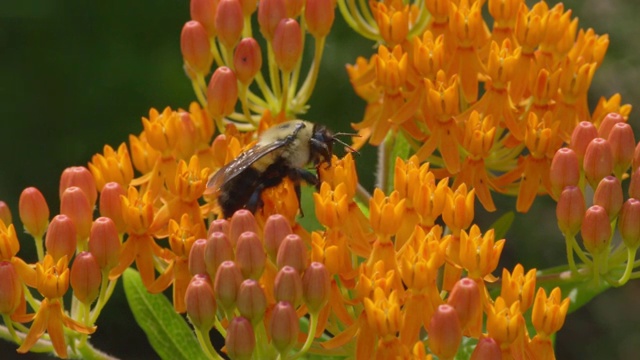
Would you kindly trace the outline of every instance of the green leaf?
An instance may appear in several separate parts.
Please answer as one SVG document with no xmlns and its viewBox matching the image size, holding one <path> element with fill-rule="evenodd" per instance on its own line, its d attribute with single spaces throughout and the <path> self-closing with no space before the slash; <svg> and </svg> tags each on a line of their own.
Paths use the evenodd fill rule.
<svg viewBox="0 0 640 360">
<path fill-rule="evenodd" d="M 470 358 L 478 342 L 476 338 L 463 337 L 462 341 L 458 349 L 455 359 L 460 360 L 465 360 Z"/>
<path fill-rule="evenodd" d="M 495 239 L 501 239 L 505 238 L 506 234 L 512 225 L 515 218 L 515 214 L 511 211 L 504 214 L 494 222 L 491 226 L 495 231 L 494 236 Z"/>
<path fill-rule="evenodd" d="M 182 317 L 176 313 L 171 304 L 163 294 L 149 294 L 141 281 L 140 273 L 130 268 L 125 271 L 123 278 L 125 294 L 136 321 L 146 334 L 150 343 L 158 355 L 163 359 L 187 359 L 191 360 L 202 359 L 207 359 L 190 327 Z"/>
</svg>

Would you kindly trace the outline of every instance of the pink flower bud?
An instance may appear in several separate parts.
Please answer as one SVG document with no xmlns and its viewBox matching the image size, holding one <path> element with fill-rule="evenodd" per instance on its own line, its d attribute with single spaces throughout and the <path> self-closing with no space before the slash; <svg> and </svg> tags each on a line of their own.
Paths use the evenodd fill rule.
<svg viewBox="0 0 640 360">
<path fill-rule="evenodd" d="M 300 27 L 296 20 L 289 18 L 285 18 L 280 21 L 275 30 L 273 40 L 273 47 L 276 63 L 281 70 L 288 73 L 294 69 L 302 54 L 302 35 Z"/>
<path fill-rule="evenodd" d="M 606 176 L 612 173 L 613 167 L 613 158 L 611 146 L 608 141 L 602 138 L 596 138 L 590 142 L 586 150 L 583 165 L 586 178 L 592 188 L 596 188 L 598 183 Z"/>
<path fill-rule="evenodd" d="M 263 319 L 267 306 L 267 300 L 264 292 L 260 285 L 256 280 L 251 279 L 247 279 L 242 282 L 238 291 L 237 304 L 238 310 L 242 316 L 250 320 L 254 324 L 258 324 Z"/>
<path fill-rule="evenodd" d="M 633 130 L 630 125 L 624 122 L 620 122 L 613 126 L 607 138 L 611 146 L 612 150 L 614 167 L 614 173 L 616 176 L 620 176 L 628 170 L 633 160 L 636 145 Z"/>
<path fill-rule="evenodd" d="M 272 41 L 276 28 L 281 20 L 285 18 L 287 13 L 286 8 L 285 0 L 260 0 L 258 8 L 258 21 L 260 28 L 260 30 L 264 37 L 268 41 Z"/>
<path fill-rule="evenodd" d="M 278 302 L 274 307 L 272 311 L 272 315 L 269 327 L 272 343 L 273 346 L 282 354 L 290 350 L 297 342 L 299 327 L 298 318 L 294 308 L 289 302 Z"/>
<path fill-rule="evenodd" d="M 618 222 L 619 230 L 622 238 L 626 246 L 635 250 L 640 244 L 640 200 L 630 198 L 623 205 Z"/>
<path fill-rule="evenodd" d="M 472 354 L 471 355 L 470 360 L 502 360 L 502 352 L 499 345 L 493 338 L 487 337 L 482 337 L 478 342 Z"/>
<path fill-rule="evenodd" d="M 250 211 L 242 209 L 235 212 L 230 221 L 229 230 L 229 237 L 231 244 L 235 247 L 238 239 L 241 234 L 248 231 L 250 232 L 259 233 L 258 225 L 253 214 Z"/>
<path fill-rule="evenodd" d="M 292 267 L 288 266 L 283 266 L 277 274 L 274 283 L 274 297 L 276 301 L 286 301 L 290 303 L 295 307 L 297 306 L 302 298 L 302 280 L 299 273 Z"/>
<path fill-rule="evenodd" d="M 305 4 L 305 0 L 285 0 L 286 16 L 286 17 L 291 18 L 297 18 L 302 12 L 302 10 Z"/>
<path fill-rule="evenodd" d="M 193 244 L 190 251 L 189 256 L 189 260 L 188 264 L 189 270 L 192 275 L 203 274 L 207 274 L 205 259 L 205 250 L 207 243 L 207 239 L 197 239 Z"/>
<path fill-rule="evenodd" d="M 216 232 L 211 235 L 207 241 L 204 251 L 204 260 L 206 267 L 206 272 L 212 279 L 216 277 L 216 273 L 219 267 L 223 262 L 233 260 L 234 256 L 233 248 L 228 238 L 224 233 Z"/>
<path fill-rule="evenodd" d="M 553 157 L 549 172 L 550 180 L 554 199 L 557 199 L 562 191 L 566 186 L 577 186 L 580 178 L 580 167 L 576 153 L 571 148 L 560 148 Z"/>
<path fill-rule="evenodd" d="M 334 11 L 335 3 L 331 0 L 307 0 L 305 10 L 305 18 L 308 30 L 315 38 L 322 38 L 327 36 L 332 26 L 335 16 L 335 9 Z"/>
<path fill-rule="evenodd" d="M 49 209 L 42 193 L 34 187 L 29 187 L 22 191 L 19 201 L 19 212 L 20 218 L 24 226 L 25 230 L 35 238 L 41 238 L 45 231 L 49 222 Z"/>
<path fill-rule="evenodd" d="M 240 1 L 244 16 L 247 17 L 251 16 L 255 11 L 257 9 L 258 1 L 259 0 L 240 0 Z"/>
<path fill-rule="evenodd" d="M 598 137 L 598 131 L 592 123 L 585 121 L 578 124 L 574 129 L 571 140 L 570 147 L 575 151 L 580 163 L 582 163 L 585 155 L 586 149 L 590 142 L 594 139 Z"/>
<path fill-rule="evenodd" d="M 205 276 L 200 275 L 196 275 L 190 281 L 185 293 L 185 299 L 186 311 L 192 324 L 197 328 L 206 333 L 213 327 L 216 316 L 216 303 L 214 293 L 210 283 Z"/>
<path fill-rule="evenodd" d="M 242 7 L 239 0 L 220 0 L 216 11 L 215 22 L 218 38 L 226 48 L 232 49 L 238 41 L 242 33 L 244 22 L 244 16 Z"/>
<path fill-rule="evenodd" d="M 12 217 L 11 212 L 8 206 L 4 201 L 0 201 L 0 221 L 1 221 L 6 225 L 12 224 Z"/>
<path fill-rule="evenodd" d="M 303 240 L 296 234 L 290 234 L 284 238 L 278 250 L 277 257 L 277 265 L 278 269 L 288 265 L 292 267 L 301 274 L 307 266 L 307 251 Z"/>
<path fill-rule="evenodd" d="M 89 252 L 83 251 L 76 256 L 73 262 L 70 273 L 70 283 L 76 298 L 85 304 L 91 304 L 97 297 L 99 293 L 102 279 L 102 276 L 100 268 L 94 256 Z"/>
<path fill-rule="evenodd" d="M 239 236 L 236 246 L 236 261 L 245 279 L 249 278 L 259 280 L 264 270 L 266 262 L 266 254 L 261 242 L 257 235 L 253 232 L 244 232 Z"/>
<path fill-rule="evenodd" d="M 91 253 L 92 253 L 101 269 L 108 272 L 118 264 L 121 246 L 120 238 L 117 230 L 114 221 L 107 217 L 100 217 L 93 222 L 90 233 L 88 248 Z"/>
<path fill-rule="evenodd" d="M 231 321 L 227 330 L 227 335 L 225 341 L 225 346 L 227 354 L 232 360 L 251 360 L 256 343 L 255 336 L 252 325 L 249 320 L 243 317 L 234 317 Z"/>
<path fill-rule="evenodd" d="M 209 36 L 204 26 L 197 21 L 192 20 L 185 23 L 181 31 L 180 42 L 181 52 L 186 65 L 186 69 L 194 73 L 202 75 L 209 73 L 213 60 Z"/>
<path fill-rule="evenodd" d="M 218 232 L 220 232 L 228 236 L 229 232 L 229 222 L 225 219 L 217 219 L 212 222 L 211 223 L 209 227 L 207 237 L 210 237 L 213 233 Z"/>
<path fill-rule="evenodd" d="M 264 226 L 264 244 L 270 260 L 275 263 L 278 250 L 283 239 L 288 235 L 293 233 L 292 229 L 287 219 L 283 215 L 275 214 L 268 218 Z"/>
<path fill-rule="evenodd" d="M 243 279 L 240 270 L 233 261 L 224 261 L 219 267 L 216 273 L 214 285 L 214 291 L 215 297 L 222 308 L 223 308 L 227 311 L 231 311 L 235 308 L 238 291 Z"/>
<path fill-rule="evenodd" d="M 205 29 L 209 37 L 215 37 L 217 33 L 215 26 L 215 17 L 216 11 L 218 4 L 219 0 L 190 0 L 190 15 L 192 19 L 200 23 Z"/>
<path fill-rule="evenodd" d="M 612 220 L 617 217 L 624 201 L 622 187 L 620 182 L 615 176 L 605 176 L 599 183 L 594 194 L 593 202 L 595 205 L 599 205 L 603 207 L 609 216 L 610 220 Z"/>
<path fill-rule="evenodd" d="M 100 194 L 100 203 L 99 205 L 100 215 L 112 219 L 116 226 L 118 233 L 124 233 L 126 229 L 126 224 L 123 217 L 122 208 L 122 200 L 121 196 L 127 196 L 126 192 L 120 184 L 116 182 L 110 182 L 105 184 Z"/>
<path fill-rule="evenodd" d="M 85 194 L 79 187 L 70 187 L 65 190 L 61 198 L 61 206 L 60 204 L 61 213 L 70 217 L 75 224 L 78 238 L 78 245 L 80 249 L 86 249 L 86 242 L 90 234 L 90 230 L 93 222 L 93 211 Z"/>
<path fill-rule="evenodd" d="M 59 188 L 59 195 L 61 199 L 64 190 L 70 187 L 75 186 L 79 187 L 83 191 L 84 191 L 92 209 L 95 206 L 97 198 L 97 190 L 95 181 L 93 176 L 87 168 L 80 166 L 66 168 L 62 173 Z"/>
<path fill-rule="evenodd" d="M 63 214 L 56 216 L 52 219 L 45 237 L 45 244 L 47 253 L 51 255 L 56 263 L 61 258 L 66 255 L 67 259 L 71 259 L 76 252 L 77 236 L 75 224 L 71 218 Z"/>
<path fill-rule="evenodd" d="M 207 92 L 208 109 L 211 115 L 215 118 L 227 116 L 234 112 L 236 102 L 238 98 L 237 80 L 233 71 L 229 68 L 225 66 L 221 66 L 215 70 L 208 85 Z M 236 0 L 228 0 L 231 1 L 238 1 Z"/>
<path fill-rule="evenodd" d="M 638 142 L 635 147 L 634 152 L 632 164 L 632 170 L 634 171 L 640 167 L 640 142 Z"/>
<path fill-rule="evenodd" d="M 556 213 L 559 227 L 563 234 L 573 236 L 577 234 L 580 229 L 586 208 L 584 197 L 580 189 L 576 186 L 569 186 L 564 189 L 561 194 L 557 204 Z"/>
<path fill-rule="evenodd" d="M 22 282 L 12 263 L 3 260 L 0 264 L 0 314 L 5 315 L 11 315 L 19 306 L 23 300 Z"/>
<path fill-rule="evenodd" d="M 611 227 L 609 217 L 604 208 L 598 205 L 594 205 L 586 210 L 581 229 L 581 234 L 585 248 L 592 254 L 599 254 L 608 250 L 611 237 Z"/>
<path fill-rule="evenodd" d="M 638 168 L 631 174 L 631 178 L 628 191 L 629 195 L 631 198 L 640 199 L 640 168 Z"/>
<path fill-rule="evenodd" d="M 439 305 L 432 317 L 428 326 L 429 346 L 432 352 L 441 358 L 453 358 L 456 354 L 462 338 L 462 330 L 459 322 L 459 318 L 455 308 L 452 306 L 444 304 L 445 305 Z"/>
<path fill-rule="evenodd" d="M 616 124 L 624 122 L 624 118 L 618 113 L 613 113 L 613 112 L 606 115 L 602 121 L 598 129 L 598 135 L 599 137 L 607 139 L 612 129 Z"/>
<path fill-rule="evenodd" d="M 449 297 L 446 302 L 455 308 L 460 324 L 463 329 L 472 324 L 478 317 L 482 317 L 483 306 L 479 288 L 476 282 L 469 278 L 463 278 L 455 284 Z"/>
<path fill-rule="evenodd" d="M 331 277 L 324 264 L 317 262 L 312 262 L 309 267 L 305 271 L 302 279 L 303 287 L 303 293 L 304 301 L 311 313 L 318 313 L 327 303 L 330 297 L 331 285 Z"/>
<path fill-rule="evenodd" d="M 258 43 L 254 38 L 249 37 L 241 40 L 236 47 L 234 54 L 234 66 L 238 80 L 244 84 L 249 85 L 262 66 L 262 56 L 260 47 Z"/>
</svg>

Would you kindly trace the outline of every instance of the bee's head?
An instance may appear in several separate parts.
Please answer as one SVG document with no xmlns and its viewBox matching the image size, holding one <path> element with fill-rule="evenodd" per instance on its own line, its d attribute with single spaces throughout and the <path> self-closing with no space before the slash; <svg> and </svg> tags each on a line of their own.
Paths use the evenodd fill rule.
<svg viewBox="0 0 640 360">
<path fill-rule="evenodd" d="M 310 156 L 312 161 L 317 165 L 324 162 L 331 164 L 331 160 L 333 153 L 333 145 L 335 141 L 343 145 L 350 150 L 357 153 L 357 151 L 347 144 L 336 137 L 336 135 L 350 135 L 352 134 L 340 133 L 333 133 L 324 126 L 316 124 L 314 125 L 313 134 L 310 140 Z"/>
</svg>

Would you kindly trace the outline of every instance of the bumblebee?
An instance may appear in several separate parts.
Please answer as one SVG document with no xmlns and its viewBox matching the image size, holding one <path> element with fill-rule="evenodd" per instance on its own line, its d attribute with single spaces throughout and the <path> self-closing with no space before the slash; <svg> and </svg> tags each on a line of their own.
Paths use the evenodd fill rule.
<svg viewBox="0 0 640 360">
<path fill-rule="evenodd" d="M 301 120 L 294 120 L 279 124 L 267 130 L 260 136 L 256 145 L 246 151 L 212 175 L 207 184 L 207 193 L 218 193 L 218 203 L 225 218 L 232 216 L 235 211 L 244 208 L 252 212 L 262 207 L 261 195 L 264 190 L 279 185 L 286 176 L 293 181 L 298 200 L 300 204 L 300 181 L 319 187 L 320 181 L 319 176 L 315 175 L 303 167 L 313 163 L 317 170 L 323 162 L 330 166 L 334 141 L 344 144 L 347 148 L 352 149 L 347 145 L 334 137 L 336 136 L 324 126 Z"/>
</svg>

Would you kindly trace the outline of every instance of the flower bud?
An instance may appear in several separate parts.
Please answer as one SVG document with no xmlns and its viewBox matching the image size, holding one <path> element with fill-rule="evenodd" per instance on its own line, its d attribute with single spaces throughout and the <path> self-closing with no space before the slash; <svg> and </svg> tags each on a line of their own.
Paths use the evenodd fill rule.
<svg viewBox="0 0 640 360">
<path fill-rule="evenodd" d="M 236 261 L 245 279 L 249 278 L 258 280 L 262 274 L 264 270 L 266 262 L 266 254 L 261 242 L 257 235 L 253 232 L 244 232 L 239 236 L 236 246 Z"/>
<path fill-rule="evenodd" d="M 254 325 L 259 323 L 263 319 L 267 306 L 267 300 L 264 292 L 260 285 L 256 280 L 251 279 L 247 279 L 242 282 L 238 291 L 237 304 L 238 310 L 242 316 L 250 320 Z"/>
<path fill-rule="evenodd" d="M 245 17 L 249 17 L 254 13 L 257 8 L 258 2 L 258 0 L 240 0 L 241 6 Z"/>
<path fill-rule="evenodd" d="M 232 261 L 224 261 L 219 267 L 216 273 L 214 284 L 214 291 L 215 297 L 222 308 L 228 311 L 235 309 L 238 290 L 242 282 L 242 275 L 237 265 Z"/>
<path fill-rule="evenodd" d="M 277 214 L 269 216 L 264 226 L 264 245 L 270 260 L 275 263 L 278 250 L 283 239 L 288 235 L 293 233 L 292 229 L 287 219 L 283 215 Z"/>
<path fill-rule="evenodd" d="M 248 85 L 252 82 L 255 76 L 261 68 L 262 64 L 262 56 L 260 47 L 258 43 L 254 38 L 249 37 L 241 40 L 236 47 L 234 54 L 234 67 L 237 78 L 243 84 Z"/>
<path fill-rule="evenodd" d="M 613 167 L 613 158 L 611 146 L 608 141 L 602 138 L 596 138 L 590 142 L 586 150 L 583 165 L 586 178 L 592 188 L 596 188 L 598 183 L 606 176 L 612 173 Z"/>
<path fill-rule="evenodd" d="M 640 201 L 634 198 L 630 198 L 623 205 L 618 222 L 620 234 L 626 246 L 632 249 L 637 249 L 640 244 Z"/>
<path fill-rule="evenodd" d="M 89 236 L 93 220 L 93 213 L 88 200 L 84 192 L 79 187 L 70 187 L 65 190 L 61 198 L 60 212 L 70 217 L 73 221 L 75 225 L 79 243 L 79 248 L 83 249 Z"/>
<path fill-rule="evenodd" d="M 91 208 L 95 207 L 97 196 L 97 190 L 95 180 L 92 174 L 87 168 L 80 166 L 76 166 L 74 167 L 70 167 L 65 169 L 62 174 L 59 186 L 59 195 L 61 199 L 64 190 L 70 187 L 75 186 L 79 187 L 85 194 L 90 204 Z"/>
<path fill-rule="evenodd" d="M 452 306 L 444 304 L 438 306 L 431 319 L 427 330 L 429 337 L 429 346 L 432 352 L 440 358 L 453 358 L 456 354 L 462 338 L 462 331 L 456 309 Z"/>
<path fill-rule="evenodd" d="M 317 38 L 322 38 L 327 36 L 332 26 L 335 16 L 334 5 L 336 4 L 331 0 L 307 0 L 305 10 L 305 18 L 308 30 L 311 35 Z"/>
<path fill-rule="evenodd" d="M 632 164 L 632 170 L 635 170 L 639 168 L 640 166 L 640 143 L 639 141 L 636 145 L 634 152 Z"/>
<path fill-rule="evenodd" d="M 493 338 L 487 337 L 483 337 L 478 341 L 472 354 L 471 355 L 470 360 L 502 360 L 502 352 L 499 345 Z"/>
<path fill-rule="evenodd" d="M 296 234 L 290 234 L 284 238 L 278 250 L 277 257 L 277 264 L 278 270 L 287 265 L 288 265 L 296 269 L 299 273 L 303 272 L 307 265 L 307 251 L 303 240 Z"/>
<path fill-rule="evenodd" d="M 12 217 L 11 212 L 8 206 L 4 201 L 0 201 L 0 221 L 4 222 L 5 226 L 6 225 L 12 224 Z"/>
<path fill-rule="evenodd" d="M 577 186 L 580 179 L 580 167 L 576 153 L 571 148 L 560 148 L 553 157 L 549 172 L 550 179 L 553 197 L 557 199 L 560 195 L 563 189 L 567 186 Z"/>
<path fill-rule="evenodd" d="M 51 255 L 54 261 L 57 261 L 61 258 L 66 255 L 68 259 L 71 259 L 75 253 L 77 242 L 77 235 L 75 225 L 71 218 L 63 214 L 61 214 L 56 216 L 52 219 L 47 231 L 45 239 L 46 252 Z"/>
<path fill-rule="evenodd" d="M 197 239 L 193 244 L 190 251 L 188 261 L 189 272 L 193 275 L 202 274 L 207 274 L 205 259 L 205 250 L 207 243 L 207 239 Z"/>
<path fill-rule="evenodd" d="M 100 194 L 100 203 L 99 205 L 100 215 L 112 219 L 116 226 L 118 233 L 124 233 L 126 229 L 126 224 L 123 217 L 122 206 L 122 200 L 121 196 L 127 196 L 126 192 L 120 184 L 116 182 L 110 182 L 105 184 Z"/>
<path fill-rule="evenodd" d="M 209 73 L 213 60 L 209 36 L 204 26 L 197 21 L 192 20 L 185 23 L 182 29 L 180 40 L 181 53 L 185 62 L 188 73 L 192 72 L 200 75 L 204 75 Z"/>
<path fill-rule="evenodd" d="M 210 225 L 208 231 L 207 237 L 210 237 L 213 233 L 218 232 L 220 232 L 228 236 L 229 232 L 229 222 L 225 219 L 217 219 L 210 223 Z"/>
<path fill-rule="evenodd" d="M 620 123 L 624 123 L 624 118 L 618 113 L 612 113 L 607 114 L 603 119 L 598 129 L 598 136 L 607 139 L 609 136 L 611 131 L 616 124 Z"/>
<path fill-rule="evenodd" d="M 213 327 L 216 317 L 216 303 L 214 293 L 210 283 L 205 276 L 197 275 L 192 278 L 187 287 L 185 294 L 186 311 L 192 324 L 197 328 L 206 333 Z"/>
<path fill-rule="evenodd" d="M 480 317 L 480 322 L 482 317 L 482 300 L 480 296 L 480 290 L 476 282 L 469 278 L 461 279 L 455 284 L 447 301 L 448 304 L 455 308 L 462 329 L 466 328 L 469 325 L 473 325 L 476 320 Z"/>
<path fill-rule="evenodd" d="M 19 212 L 20 218 L 24 226 L 25 230 L 35 238 L 41 238 L 45 231 L 49 222 L 49 209 L 42 193 L 34 187 L 30 187 L 23 190 L 19 200 Z"/>
<path fill-rule="evenodd" d="M 204 251 L 204 260 L 207 272 L 212 279 L 215 278 L 218 268 L 223 262 L 235 259 L 234 256 L 233 248 L 228 238 L 224 233 L 216 232 L 211 235 L 208 239 Z"/>
<path fill-rule="evenodd" d="M 217 33 L 215 26 L 215 17 L 216 11 L 218 4 L 219 0 L 190 0 L 190 15 L 192 19 L 200 23 L 205 29 L 209 37 L 215 37 Z"/>
<path fill-rule="evenodd" d="M 277 274 L 274 283 L 274 297 L 276 301 L 286 301 L 290 303 L 295 307 L 297 306 L 302 298 L 303 291 L 302 288 L 302 280 L 299 273 L 291 266 L 283 266 Z"/>
<path fill-rule="evenodd" d="M 275 30 L 273 40 L 273 49 L 276 63 L 282 72 L 290 72 L 294 69 L 302 54 L 302 36 L 300 26 L 296 20 L 289 18 L 285 18 L 280 21 Z"/>
<path fill-rule="evenodd" d="M 611 227 L 608 215 L 603 207 L 598 205 L 594 205 L 586 210 L 581 228 L 581 234 L 585 248 L 592 254 L 599 254 L 608 250 L 611 237 Z"/>
<path fill-rule="evenodd" d="M 576 186 L 569 186 L 563 190 L 558 201 L 556 209 L 556 214 L 558 222 L 558 225 L 562 233 L 566 235 L 575 236 L 580 229 L 586 208 L 584 197 L 580 189 Z"/>
<path fill-rule="evenodd" d="M 269 325 L 272 344 L 281 354 L 287 353 L 297 342 L 299 327 L 298 318 L 294 308 L 289 302 L 278 302 L 273 308 Z"/>
<path fill-rule="evenodd" d="M 23 299 L 22 282 L 12 263 L 7 261 L 2 261 L 0 264 L 0 315 L 11 315 L 19 306 Z"/>
<path fill-rule="evenodd" d="M 603 207 L 609 216 L 611 221 L 618 216 L 618 214 L 623 204 L 623 195 L 621 183 L 615 176 L 607 176 L 599 182 L 594 195 L 593 201 L 594 205 L 599 205 Z"/>
<path fill-rule="evenodd" d="M 317 262 L 312 262 L 309 267 L 305 271 L 302 280 L 304 301 L 311 313 L 318 313 L 327 303 L 330 297 L 331 285 L 331 278 L 329 273 L 324 264 Z"/>
<path fill-rule="evenodd" d="M 580 163 L 582 163 L 584 158 L 587 147 L 593 139 L 598 138 L 598 131 L 593 124 L 587 121 L 582 121 L 574 128 L 571 139 L 570 146 L 576 153 L 578 157 Z"/>
<path fill-rule="evenodd" d="M 242 209 L 235 212 L 231 218 L 229 228 L 229 237 L 231 244 L 235 247 L 238 239 L 241 234 L 248 231 L 258 234 L 259 232 L 258 226 L 255 217 L 250 211 Z"/>
<path fill-rule="evenodd" d="M 260 0 L 258 8 L 258 21 L 260 28 L 260 30 L 264 37 L 268 41 L 272 41 L 276 28 L 281 20 L 285 18 L 287 13 L 286 8 L 285 0 Z"/>
<path fill-rule="evenodd" d="M 225 346 L 227 355 L 234 360 L 248 360 L 252 359 L 252 355 L 256 344 L 254 330 L 253 332 L 253 327 L 249 320 L 243 317 L 234 317 L 231 321 L 227 330 L 227 335 L 225 339 Z"/>
<path fill-rule="evenodd" d="M 100 217 L 93 222 L 90 233 L 88 248 L 95 258 L 100 268 L 105 271 L 109 271 L 118 264 L 121 246 L 120 238 L 114 222 L 109 217 Z"/>
<path fill-rule="evenodd" d="M 628 170 L 633 160 L 636 145 L 633 130 L 630 125 L 624 122 L 622 122 L 614 125 L 609 134 L 608 139 L 612 149 L 614 168 L 614 173 L 616 176 L 620 176 Z"/>
<path fill-rule="evenodd" d="M 238 41 L 242 33 L 244 22 L 243 10 L 239 0 L 220 0 L 216 11 L 215 22 L 218 38 L 226 48 L 232 49 Z"/>
<path fill-rule="evenodd" d="M 74 292 L 74 296 L 83 303 L 89 305 L 96 299 L 99 293 L 102 279 L 101 269 L 93 255 L 89 252 L 83 251 L 76 256 L 73 263 L 70 274 L 70 280 L 71 286 Z"/>
<path fill-rule="evenodd" d="M 208 109 L 211 116 L 215 118 L 227 116 L 234 112 L 236 102 L 238 97 L 237 80 L 233 71 L 229 68 L 225 66 L 221 66 L 215 70 L 208 85 L 207 92 Z"/>
<path fill-rule="evenodd" d="M 638 168 L 631 174 L 631 178 L 628 191 L 629 195 L 631 198 L 640 199 L 640 168 Z"/>
</svg>

